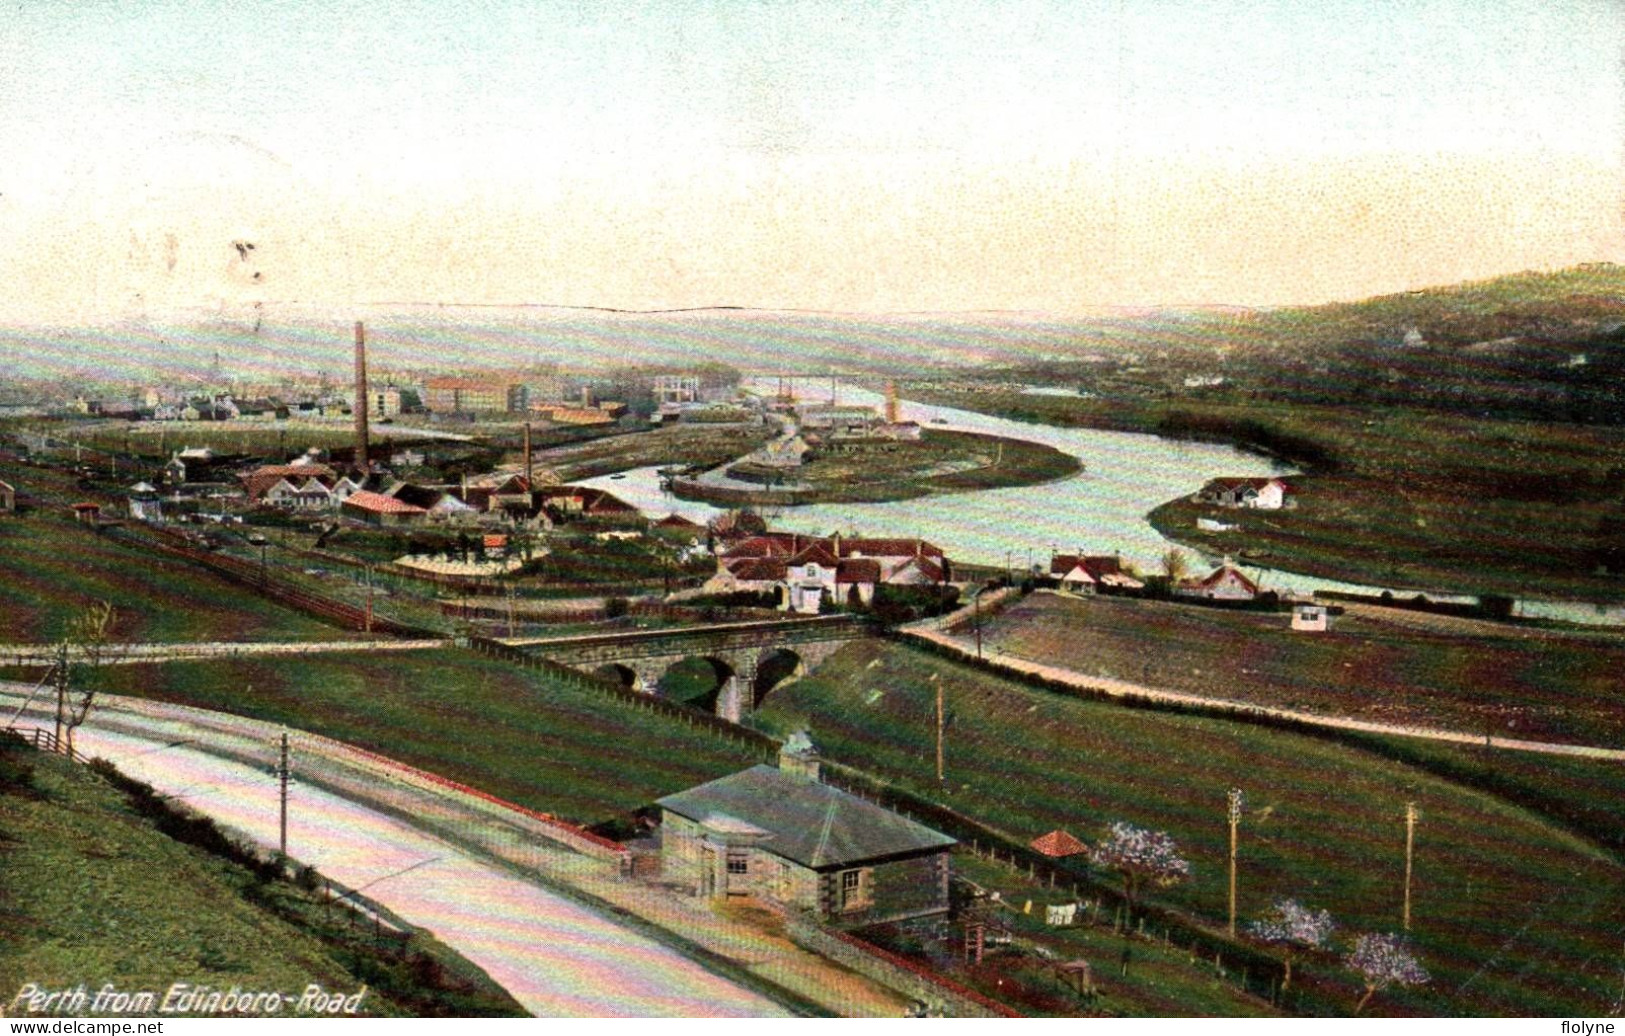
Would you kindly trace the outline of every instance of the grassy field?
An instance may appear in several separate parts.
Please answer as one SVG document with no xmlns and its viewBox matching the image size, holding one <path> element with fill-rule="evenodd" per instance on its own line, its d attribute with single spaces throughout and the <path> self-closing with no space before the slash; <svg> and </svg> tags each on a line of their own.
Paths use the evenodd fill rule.
<svg viewBox="0 0 1625 1036">
<path fill-rule="evenodd" d="M 592 690 L 564 685 L 535 672 L 463 651 L 226 660 L 129 666 L 104 671 L 106 690 L 220 710 L 325 734 L 475 786 L 511 801 L 589 825 L 624 815 L 664 795 L 743 768 L 760 760 L 734 743 Z"/>
<path fill-rule="evenodd" d="M 1618 577 L 1598 573 L 1598 565 L 1620 551 L 1619 535 L 1605 532 L 1620 518 L 1625 428 L 1493 419 L 1392 406 L 1316 405 L 1294 402 L 1219 402 L 1158 398 L 1096 399 L 909 387 L 911 397 L 1036 423 L 1191 436 L 1266 447 L 1310 469 L 1292 480 L 1301 505 L 1293 511 L 1257 512 L 1201 508 L 1178 500 L 1152 513 L 1153 524 L 1171 538 L 1216 553 L 1247 554 L 1272 567 L 1346 581 L 1432 591 L 1617 601 L 1625 597 Z M 1196 530 L 1195 518 L 1210 514 L 1243 526 L 1235 533 L 1211 534 Z"/>
<path fill-rule="evenodd" d="M 347 635 L 341 630 L 261 598 L 250 591 L 178 560 L 149 554 L 124 546 L 56 514 L 39 512 L 0 519 L 0 642 L 49 642 L 61 636 L 68 619 L 94 600 L 110 600 L 116 611 L 111 637 L 116 641 L 153 642 L 265 640 L 331 640 Z"/>
<path fill-rule="evenodd" d="M 1095 675 L 1216 697 L 1332 715 L 1525 738 L 1608 745 L 1625 744 L 1625 703 L 1619 699 L 1619 673 L 1625 669 L 1625 637 L 1597 634 L 1563 635 L 1478 624 L 1489 632 L 1476 636 L 1436 633 L 1353 614 L 1334 619 L 1332 631 L 1322 635 L 1291 632 L 1288 616 L 1120 598 L 1075 598 L 1035 593 L 983 623 L 983 641 L 1016 656 Z"/>
<path fill-rule="evenodd" d="M 1162 901 L 1220 923 L 1225 913 L 1225 789 L 1239 785 L 1248 797 L 1242 828 L 1240 914 L 1257 917 L 1275 897 L 1290 896 L 1332 911 L 1346 933 L 1398 929 L 1403 868 L 1404 804 L 1413 800 L 1421 811 L 1414 892 L 1416 946 L 1436 980 L 1423 990 L 1387 998 L 1384 1010 L 1449 1014 L 1543 1014 L 1582 1010 L 1604 1014 L 1619 992 L 1621 936 L 1625 934 L 1625 869 L 1607 854 L 1541 815 L 1410 766 L 1319 739 L 1233 722 L 1129 709 L 1067 698 L 990 676 L 917 650 L 881 641 L 849 645 L 812 675 L 769 695 L 757 721 L 778 732 L 806 724 L 830 758 L 860 766 L 1026 841 L 1059 826 L 1092 841 L 1109 821 L 1120 819 L 1169 831 L 1193 862 L 1194 880 L 1161 895 Z M 939 789 L 932 770 L 933 674 L 940 676 L 951 716 L 947 737 L 948 783 Z"/>
<path fill-rule="evenodd" d="M 124 991 L 153 990 L 160 996 L 177 980 L 221 989 L 301 990 L 310 982 L 348 992 L 369 984 L 364 1013 L 387 1015 L 524 1015 L 519 1006 L 479 970 L 430 938 L 415 937 L 412 948 L 426 956 L 420 965 L 390 960 L 370 942 L 367 928 L 350 929 L 341 914 L 325 910 L 317 896 L 283 880 L 266 881 L 241 864 L 172 839 L 134 810 L 125 795 L 97 775 L 57 757 L 14 749 L 0 751 L 11 781 L 0 776 L 0 984 L 8 1000 L 27 981 L 53 989 L 109 983 Z M 33 768 L 32 787 L 19 786 L 14 768 L 19 761 Z"/>
<path fill-rule="evenodd" d="M 538 453 L 536 463 L 552 468 L 566 483 L 641 467 L 659 465 L 711 467 L 742 456 L 775 435 L 775 429 L 768 425 L 742 424 L 719 425 L 679 424 L 634 434 L 622 434 L 573 445 L 551 448 Z M 516 454 L 507 460 L 517 465 L 522 459 Z"/>
</svg>

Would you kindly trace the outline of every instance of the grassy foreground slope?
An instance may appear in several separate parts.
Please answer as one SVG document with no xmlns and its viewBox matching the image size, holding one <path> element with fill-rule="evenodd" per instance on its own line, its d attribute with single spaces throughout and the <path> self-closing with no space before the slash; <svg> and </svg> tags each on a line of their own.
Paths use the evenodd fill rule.
<svg viewBox="0 0 1625 1036">
<path fill-rule="evenodd" d="M 1131 709 L 1071 699 L 1003 680 L 904 646 L 879 641 L 849 645 L 812 675 L 770 694 L 758 718 L 777 731 L 806 724 L 831 758 L 862 767 L 1026 841 L 1059 826 L 1089 841 L 1116 818 L 1169 831 L 1193 862 L 1194 880 L 1162 895 L 1165 901 L 1220 923 L 1225 915 L 1225 789 L 1240 786 L 1248 800 L 1242 827 L 1240 914 L 1257 917 L 1277 897 L 1290 896 L 1332 911 L 1346 932 L 1396 930 L 1399 925 L 1405 802 L 1414 800 L 1421 812 L 1414 893 L 1414 941 L 1436 980 L 1423 990 L 1392 998 L 1398 1009 L 1445 1014 L 1545 1014 L 1581 1008 L 1604 1013 L 1618 992 L 1620 939 L 1625 933 L 1625 871 L 1615 859 L 1541 815 L 1412 767 L 1327 741 L 1234 722 Z M 948 703 L 947 784 L 934 780 L 934 673 L 940 678 Z"/>
<path fill-rule="evenodd" d="M 8 1001 L 25 982 L 59 990 L 85 983 L 93 993 L 104 982 L 124 991 L 165 991 L 176 981 L 223 990 L 301 991 L 310 983 L 348 993 L 369 985 L 362 1013 L 389 1015 L 524 1015 L 519 1006 L 484 974 L 446 948 L 421 935 L 413 937 L 414 960 L 398 960 L 373 945 L 368 928 L 350 929 L 343 910 L 326 911 L 317 897 L 283 880 L 266 880 L 239 863 L 174 840 L 133 809 L 128 798 L 99 775 L 59 758 L 0 744 L 0 986 Z M 30 780 L 18 780 L 19 768 L 33 770 Z"/>
</svg>

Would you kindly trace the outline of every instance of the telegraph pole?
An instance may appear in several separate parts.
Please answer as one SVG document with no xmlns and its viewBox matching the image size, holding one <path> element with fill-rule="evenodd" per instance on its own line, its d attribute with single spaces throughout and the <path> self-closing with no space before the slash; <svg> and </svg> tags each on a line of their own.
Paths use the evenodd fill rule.
<svg viewBox="0 0 1625 1036">
<path fill-rule="evenodd" d="M 943 781 L 945 776 L 944 761 L 944 745 L 945 723 L 944 692 L 938 674 L 933 673 L 930 678 L 935 687 L 936 707 L 936 774 L 939 784 Z"/>
<path fill-rule="evenodd" d="M 1228 930 L 1231 937 L 1236 935 L 1237 899 L 1237 859 L 1238 827 L 1242 812 L 1243 794 L 1240 788 L 1231 788 L 1227 794 L 1227 815 L 1229 827 L 1229 859 Z"/>
<path fill-rule="evenodd" d="M 373 566 L 369 565 L 365 568 L 366 576 L 366 587 L 365 632 L 369 634 L 373 632 L 374 605 L 373 584 Z"/>
<path fill-rule="evenodd" d="M 272 775 L 277 778 L 279 786 L 279 844 L 278 861 L 279 865 L 285 867 L 287 859 L 287 829 L 289 786 L 291 781 L 289 733 L 284 728 L 280 737 L 279 761 L 272 771 Z"/>
<path fill-rule="evenodd" d="M 57 694 L 57 700 L 55 718 L 55 738 L 58 752 L 62 750 L 65 745 L 63 732 L 67 707 L 67 698 L 69 679 L 68 645 L 65 641 L 58 644 L 55 665 L 51 674 Z"/>
<path fill-rule="evenodd" d="M 1412 868 L 1415 826 L 1418 818 L 1418 812 L 1414 802 L 1407 802 L 1405 815 L 1406 827 L 1405 870 L 1403 912 L 1403 929 L 1408 932 L 1411 928 L 1411 898 Z"/>
<path fill-rule="evenodd" d="M 982 640 L 982 632 L 980 616 L 979 599 L 984 587 L 977 590 L 973 597 L 973 607 L 976 647 L 978 661 L 982 660 L 983 655 Z"/>
</svg>

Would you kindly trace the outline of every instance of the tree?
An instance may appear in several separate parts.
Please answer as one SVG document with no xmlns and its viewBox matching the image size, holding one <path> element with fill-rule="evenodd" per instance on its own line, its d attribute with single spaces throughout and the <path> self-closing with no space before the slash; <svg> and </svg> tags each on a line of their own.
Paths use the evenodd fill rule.
<svg viewBox="0 0 1625 1036">
<path fill-rule="evenodd" d="M 1346 966 L 1361 976 L 1365 991 L 1352 1012 L 1357 1016 L 1376 993 L 1390 986 L 1410 987 L 1427 983 L 1431 978 L 1411 951 L 1402 936 L 1392 934 L 1367 934 L 1359 935 L 1352 951 L 1345 960 Z"/>
<path fill-rule="evenodd" d="M 1169 585 L 1170 590 L 1190 573 L 1190 562 L 1189 555 L 1179 547 L 1171 547 L 1161 556 L 1161 564 Z"/>
<path fill-rule="evenodd" d="M 1282 947 L 1285 970 L 1281 990 L 1285 990 L 1290 986 L 1294 960 L 1303 950 L 1317 950 L 1326 948 L 1335 925 L 1329 912 L 1323 909 L 1317 912 L 1306 908 L 1293 899 L 1281 899 L 1276 901 L 1264 917 L 1249 924 L 1247 931 L 1255 938 L 1262 942 Z"/>
<path fill-rule="evenodd" d="M 1147 884 L 1160 888 L 1171 887 L 1189 878 L 1191 869 L 1188 862 L 1180 856 L 1176 845 L 1169 835 L 1118 821 L 1109 826 L 1107 836 L 1091 851 L 1091 859 L 1098 866 L 1117 871 L 1123 877 L 1125 898 L 1132 917 L 1141 889 Z"/>
<path fill-rule="evenodd" d="M 67 632 L 57 646 L 57 722 L 59 733 L 65 735 L 67 753 L 71 756 L 75 750 L 75 731 L 85 722 L 93 707 L 96 692 L 94 675 L 110 658 L 109 634 L 115 610 L 109 601 L 96 601 L 69 620 Z"/>
</svg>

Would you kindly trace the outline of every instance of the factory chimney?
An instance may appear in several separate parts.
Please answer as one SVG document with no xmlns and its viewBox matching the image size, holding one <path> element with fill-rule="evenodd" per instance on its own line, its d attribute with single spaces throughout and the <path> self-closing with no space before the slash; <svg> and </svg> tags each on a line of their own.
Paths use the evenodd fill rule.
<svg viewBox="0 0 1625 1036">
<path fill-rule="evenodd" d="M 886 387 L 885 408 L 885 420 L 888 425 L 896 425 L 898 421 L 898 400 L 895 380 L 889 380 Z"/>
<path fill-rule="evenodd" d="M 355 399 L 352 407 L 355 423 L 356 443 L 354 465 L 363 472 L 369 471 L 369 426 L 370 396 L 367 380 L 364 327 L 361 321 L 356 321 L 355 327 Z"/>
<path fill-rule="evenodd" d="M 531 423 L 527 421 L 524 425 L 523 449 L 524 453 L 524 475 L 527 491 L 534 491 L 531 430 Z"/>
</svg>

